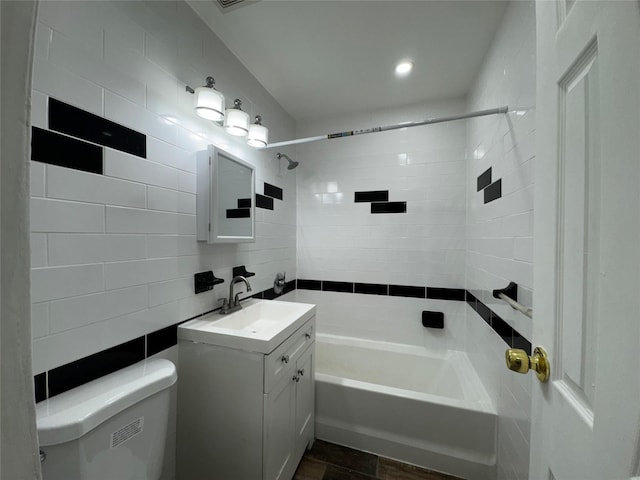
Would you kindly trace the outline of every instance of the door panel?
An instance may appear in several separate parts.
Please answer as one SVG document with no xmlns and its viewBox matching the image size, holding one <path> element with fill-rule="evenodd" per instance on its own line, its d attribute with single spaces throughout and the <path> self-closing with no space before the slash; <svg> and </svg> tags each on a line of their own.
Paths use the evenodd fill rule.
<svg viewBox="0 0 640 480">
<path fill-rule="evenodd" d="M 548 384 L 536 384 L 533 392 L 530 479 L 628 480 L 637 470 L 640 421 L 640 372 L 637 356 L 640 346 L 640 52 L 640 2 L 632 1 L 541 0 L 536 4 L 537 36 L 537 132 L 538 146 L 536 171 L 534 303 L 533 344 L 545 346 L 550 354 L 552 377 Z"/>
</svg>

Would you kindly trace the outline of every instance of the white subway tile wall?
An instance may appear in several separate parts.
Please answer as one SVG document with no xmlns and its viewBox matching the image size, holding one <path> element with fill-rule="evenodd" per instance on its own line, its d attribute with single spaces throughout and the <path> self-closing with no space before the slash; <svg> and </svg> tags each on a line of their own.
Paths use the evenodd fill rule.
<svg viewBox="0 0 640 480">
<path fill-rule="evenodd" d="M 298 278 L 306 279 L 455 288 L 465 288 L 465 222 L 466 180 L 465 148 L 466 126 L 463 121 L 324 141 L 296 146 L 296 159 L 301 163 L 297 169 L 298 227 Z M 321 305 L 318 320 L 319 331 L 323 332 L 428 346 L 437 349 L 464 349 L 464 313 L 461 302 L 323 292 L 311 292 L 314 303 Z M 298 137 L 412 121 L 464 112 L 466 105 L 464 98 L 425 104 L 297 125 Z M 354 203 L 354 192 L 388 190 L 389 202 L 406 202 L 406 213 L 371 214 L 370 202 Z M 421 310 L 445 311 L 445 327 L 443 331 L 425 329 L 421 323 Z"/>
<path fill-rule="evenodd" d="M 187 5 L 180 2 L 43 2 L 37 23 L 32 120 L 35 127 L 48 128 L 48 98 L 52 97 L 146 134 L 147 159 L 104 147 L 104 176 L 31 161 L 32 286 L 34 375 L 213 309 L 226 293 L 233 266 L 244 264 L 257 275 L 251 279 L 254 292 L 271 288 L 276 272 L 286 271 L 289 279 L 296 278 L 295 243 L 296 202 L 295 171 L 280 177 L 273 151 L 259 152 L 224 134 L 222 129 L 197 117 L 192 108 L 193 97 L 184 91 L 186 82 L 194 88 L 204 84 L 206 76 L 213 75 L 228 98 L 249 98 L 244 107 L 251 115 L 262 114 L 274 142 L 294 137 L 294 122 Z M 203 245 L 196 242 L 195 214 L 196 172 L 195 153 L 210 143 L 226 148 L 256 165 L 257 185 L 265 181 L 284 189 L 284 201 L 277 200 L 274 211 L 260 211 L 257 217 L 257 242 L 245 245 Z M 193 273 L 210 269 L 226 283 L 196 297 L 193 286 Z"/>
<path fill-rule="evenodd" d="M 503 302 L 492 297 L 492 290 L 505 288 L 511 280 L 519 284 L 518 300 L 526 306 L 532 305 L 533 237 L 533 193 L 535 150 L 535 17 L 534 2 L 526 1 L 510 3 L 479 76 L 469 96 L 468 109 L 473 110 L 508 105 L 512 111 L 508 115 L 479 118 L 468 121 L 467 148 L 468 159 L 467 180 L 467 218 L 466 273 L 467 289 L 523 336 L 531 341 L 532 320 L 517 312 Z M 498 451 L 498 479 L 521 480 L 528 478 L 532 375 L 519 375 L 508 371 L 504 365 L 504 351 L 508 345 L 468 306 L 466 348 L 496 406 L 499 416 Z M 485 205 L 483 191 L 477 192 L 477 177 L 492 167 L 492 182 L 501 179 L 502 197 Z"/>
</svg>

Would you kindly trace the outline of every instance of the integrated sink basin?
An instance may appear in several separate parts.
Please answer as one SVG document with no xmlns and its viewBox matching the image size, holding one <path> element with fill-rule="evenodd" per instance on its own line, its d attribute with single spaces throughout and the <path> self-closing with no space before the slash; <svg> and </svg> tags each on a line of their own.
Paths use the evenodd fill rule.
<svg viewBox="0 0 640 480">
<path fill-rule="evenodd" d="M 299 303 L 268 300 L 253 300 L 242 301 L 243 308 L 231 314 L 222 314 L 215 312 L 180 325 L 178 329 L 178 337 L 181 339 L 262 353 L 269 353 L 310 318 L 315 315 L 315 305 Z"/>
</svg>

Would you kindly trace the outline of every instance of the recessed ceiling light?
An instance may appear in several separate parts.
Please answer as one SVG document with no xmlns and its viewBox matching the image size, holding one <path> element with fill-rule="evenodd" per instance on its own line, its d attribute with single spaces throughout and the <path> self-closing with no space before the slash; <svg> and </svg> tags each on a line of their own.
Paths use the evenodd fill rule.
<svg viewBox="0 0 640 480">
<path fill-rule="evenodd" d="M 395 70 L 396 75 L 400 76 L 404 76 L 408 75 L 411 71 L 413 67 L 413 62 L 409 60 L 402 60 L 396 65 Z"/>
</svg>

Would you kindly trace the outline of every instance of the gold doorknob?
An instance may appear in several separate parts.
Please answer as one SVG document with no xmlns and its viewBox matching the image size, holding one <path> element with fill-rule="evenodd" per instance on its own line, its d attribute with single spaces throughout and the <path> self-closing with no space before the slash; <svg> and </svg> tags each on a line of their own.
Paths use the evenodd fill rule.
<svg viewBox="0 0 640 480">
<path fill-rule="evenodd" d="M 509 349 L 505 351 L 505 356 L 507 367 L 511 370 L 520 373 L 525 374 L 530 370 L 534 370 L 539 381 L 543 382 L 547 382 L 550 376 L 550 367 L 546 351 L 541 347 L 536 347 L 533 352 L 532 356 L 527 355 L 526 351 L 519 349 Z"/>
</svg>

